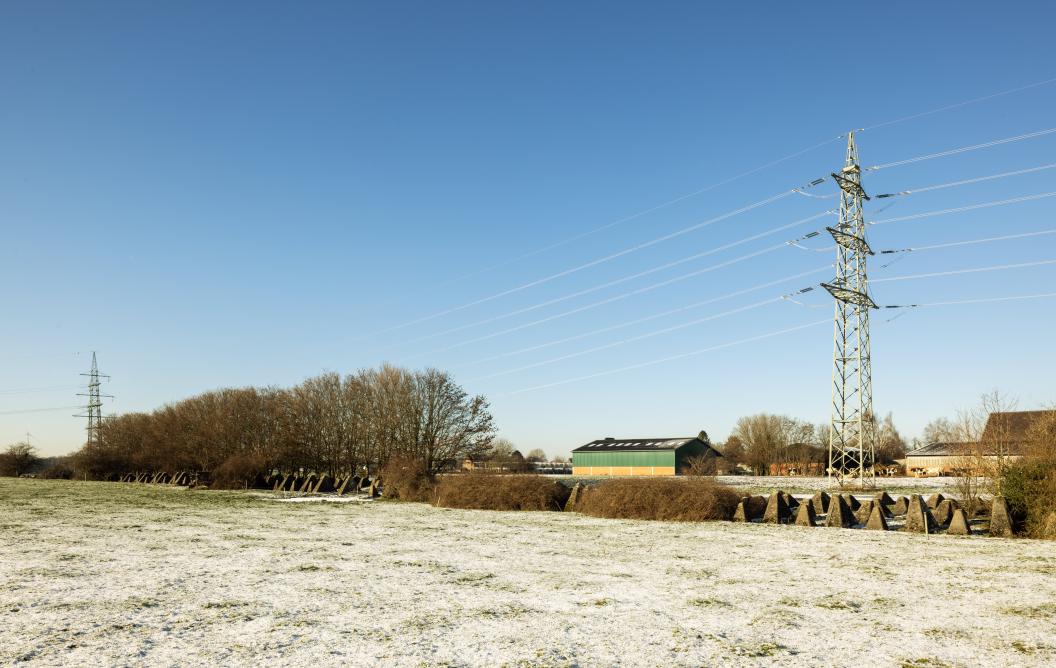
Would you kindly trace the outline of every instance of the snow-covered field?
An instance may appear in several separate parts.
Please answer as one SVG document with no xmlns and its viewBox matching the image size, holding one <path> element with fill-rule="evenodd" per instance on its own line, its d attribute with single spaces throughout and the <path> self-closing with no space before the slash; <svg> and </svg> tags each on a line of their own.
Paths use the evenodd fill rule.
<svg viewBox="0 0 1056 668">
<path fill-rule="evenodd" d="M 860 493 L 872 497 L 873 491 L 860 492 L 860 484 L 855 480 L 848 480 L 845 489 L 841 489 L 832 479 L 825 477 L 793 476 L 717 476 L 716 479 L 720 482 L 756 493 L 764 493 L 774 490 L 805 494 L 819 491 Z M 918 494 L 929 495 L 937 492 L 956 495 L 956 487 L 959 479 L 955 477 L 914 478 L 910 477 L 877 477 L 875 481 L 875 490 L 886 490 L 890 495 L 901 494 Z"/>
<path fill-rule="evenodd" d="M 0 479 L 0 664 L 24 661 L 39 665 L 248 665 L 276 659 L 283 665 L 556 665 L 1040 666 L 1056 664 L 1056 543 L 723 523 L 683 524 L 601 520 L 571 514 L 462 511 L 399 503 L 281 503 L 264 494 L 202 492 L 143 485 Z"/>
</svg>

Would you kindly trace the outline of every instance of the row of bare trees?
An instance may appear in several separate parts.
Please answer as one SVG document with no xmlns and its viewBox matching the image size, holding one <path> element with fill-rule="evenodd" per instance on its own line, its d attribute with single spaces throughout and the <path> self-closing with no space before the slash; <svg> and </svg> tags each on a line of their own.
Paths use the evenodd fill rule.
<svg viewBox="0 0 1056 668">
<path fill-rule="evenodd" d="M 377 469 L 394 456 L 419 462 L 424 471 L 433 473 L 464 458 L 487 452 L 494 437 L 493 419 L 484 396 L 469 396 L 447 373 L 433 369 L 412 371 L 387 365 L 349 375 L 330 373 L 308 379 L 293 388 L 247 388 L 214 390 L 167 405 L 150 413 L 128 413 L 103 420 L 99 444 L 78 453 L 81 470 L 98 479 L 130 471 L 217 470 L 236 463 L 246 469 L 294 471 L 300 469 L 337 475 Z"/>
<path fill-rule="evenodd" d="M 829 425 L 817 425 L 782 415 L 762 413 L 740 418 L 722 451 L 728 463 L 745 465 L 758 475 L 768 475 L 772 473 L 821 473 L 828 461 Z M 888 414 L 884 419 L 874 424 L 877 463 L 888 464 L 905 455 L 906 443 L 894 424 L 892 416 Z"/>
</svg>

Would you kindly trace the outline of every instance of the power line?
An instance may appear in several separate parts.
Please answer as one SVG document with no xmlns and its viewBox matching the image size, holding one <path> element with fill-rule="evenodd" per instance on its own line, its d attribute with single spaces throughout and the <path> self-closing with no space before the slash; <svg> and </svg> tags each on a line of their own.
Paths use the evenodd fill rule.
<svg viewBox="0 0 1056 668">
<path fill-rule="evenodd" d="M 472 366 L 569 342 L 628 327 L 714 303 L 752 292 L 831 269 L 831 265 L 827 265 L 808 271 L 795 274 L 761 284 L 683 306 L 647 316 L 578 334 L 476 360 L 462 365 L 464 367 Z"/>
<path fill-rule="evenodd" d="M 1056 192 L 1048 192 L 1001 200 L 993 201 L 947 209 L 927 212 L 892 218 L 870 221 L 867 225 L 878 225 L 944 215 L 948 214 L 993 207 L 1047 198 L 1056 196 Z"/>
<path fill-rule="evenodd" d="M 840 135 L 751 169 L 637 212 L 609 223 L 520 255 L 510 259 L 441 283 L 439 285 L 445 285 L 510 265 L 519 261 L 563 246 L 678 203 L 741 179 L 800 156 L 841 139 L 846 135 Z"/>
<path fill-rule="evenodd" d="M 830 214 L 830 210 L 789 223 L 701 252 L 597 285 L 501 314 L 401 342 L 396 345 L 408 345 L 494 322 L 549 306 L 662 271 L 695 260 L 795 227 Z M 495 334 L 496 336 L 546 322 L 599 305 L 645 292 L 744 261 L 786 246 L 785 242 L 692 272 L 649 286 L 562 314 L 548 317 L 536 322 L 523 325 Z M 493 334 L 482 337 L 427 353 L 440 352 L 493 337 Z"/>
<path fill-rule="evenodd" d="M 445 285 L 488 272 L 539 254 L 574 242 L 586 237 L 622 224 L 710 191 L 800 156 L 846 137 L 846 132 L 837 136 L 823 141 L 759 166 L 639 211 L 611 222 L 517 256 L 513 258 L 441 283 Z M 1051 78 L 1042 81 L 959 102 L 934 109 L 894 119 L 863 128 L 858 131 L 871 130 L 962 107 L 1056 82 L 1056 78 Z M 830 197 L 828 196 L 806 195 L 813 197 Z"/>
<path fill-rule="evenodd" d="M 476 275 L 561 246 L 584 237 L 634 219 L 739 179 L 746 177 L 846 137 L 848 133 L 842 133 L 837 136 L 716 183 L 675 198 L 605 225 L 519 256 L 510 260 L 441 284 L 442 285 Z M 967 100 L 911 115 L 894 119 L 859 129 L 865 131 L 900 123 L 921 117 L 957 108 L 1052 83 L 1056 78 L 1052 78 L 1030 84 Z M 456 307 L 359 337 L 355 340 L 360 340 L 417 324 L 502 296 L 501 294 Z M 515 287 L 514 292 L 531 286 L 531 285 Z M 803 194 L 802 188 L 791 191 Z"/>
<path fill-rule="evenodd" d="M 763 301 L 722 312 L 658 330 L 578 351 L 541 361 L 471 379 L 478 381 L 507 375 L 534 368 L 547 365 L 593 353 L 661 335 L 757 308 L 782 301 L 782 297 L 775 297 Z"/>
<path fill-rule="evenodd" d="M 781 199 L 801 190 L 818 185 L 821 180 L 815 180 L 802 187 L 772 196 L 718 216 L 589 262 L 521 285 L 507 290 L 386 329 L 373 333 L 379 334 L 397 330 L 469 308 L 484 303 L 572 274 L 677 237 Z M 876 221 L 866 223 L 872 225 L 946 214 L 1055 196 L 1053 192 L 932 212 Z M 961 152 L 1047 133 L 1056 132 L 1055 128 L 1041 132 L 955 150 L 952 152 Z M 886 164 L 875 168 L 895 166 L 952 153 L 948 152 Z M 962 184 L 956 182 L 926 187 L 933 189 Z M 430 338 L 461 329 L 456 328 L 424 338 Z M 999 178 L 1007 175 L 994 175 L 986 178 Z M 416 339 L 406 343 L 422 340 Z"/>
<path fill-rule="evenodd" d="M 986 298 L 982 298 L 955 300 L 915 304 L 885 306 L 884 308 L 894 309 L 903 308 L 914 308 L 970 304 L 989 303 L 1011 301 L 1015 301 L 1056 297 L 1056 292 L 1044 293 Z"/>
<path fill-rule="evenodd" d="M 1000 265 L 996 265 L 984 267 L 929 273 L 873 279 L 872 283 L 897 281 L 904 280 L 935 277 L 954 275 L 995 271 L 1040 266 L 1056 264 L 1056 259 L 1050 259 L 1039 261 Z"/>
<path fill-rule="evenodd" d="M 80 385 L 55 385 L 51 386 L 30 387 L 18 388 L 13 388 L 0 390 L 0 394 L 5 396 L 43 392 L 61 390 L 77 389 L 81 387 Z"/>
<path fill-rule="evenodd" d="M 973 145 L 958 148 L 945 151 L 867 167 L 862 171 L 874 171 L 918 162 L 972 151 L 1024 140 L 1050 134 L 1056 133 L 1056 127 L 1035 132 Z"/>
<path fill-rule="evenodd" d="M 57 411 L 64 410 L 68 410 L 76 408 L 80 408 L 80 406 L 75 405 L 73 406 L 66 406 L 43 408 L 25 409 L 4 411 L 0 411 L 0 415 L 11 415 L 32 413 Z"/>
<path fill-rule="evenodd" d="M 470 382 L 491 379 L 555 363 L 632 343 L 733 315 L 785 300 L 788 295 L 772 298 L 707 316 L 620 340 L 509 369 L 470 379 Z M 683 307 L 658 314 L 642 318 L 592 333 L 599 333 L 640 323 L 684 310 L 689 307 Z M 996 300 L 974 300 L 928 304 L 928 306 L 942 304 L 965 303 L 979 303 L 983 301 L 1000 301 L 1017 298 L 1004 298 Z M 900 306 L 889 306 L 883 308 L 908 308 Z M 925 306 L 925 304 L 915 304 L 910 307 Z M 811 272 L 805 272 L 799 276 L 819 271 L 815 270 Z M 813 288 L 807 288 L 798 292 L 805 292 Z M 915 278 L 928 276 L 924 275 Z"/>
<path fill-rule="evenodd" d="M 1007 95 L 1038 87 L 1055 82 L 1056 82 L 1056 77 L 976 98 L 948 105 L 927 111 L 872 125 L 861 129 L 860 131 L 867 131 L 899 123 L 942 112 Z"/>
<path fill-rule="evenodd" d="M 513 294 L 605 263 L 703 228 L 721 221 L 766 205 L 792 195 L 796 191 L 792 189 L 763 199 L 695 224 L 635 245 L 553 274 L 475 300 L 375 332 L 369 336 L 391 332 L 457 312 Z"/>
<path fill-rule="evenodd" d="M 1049 229 L 1040 231 L 992 237 L 981 239 L 970 240 L 951 242 L 921 246 L 909 247 L 901 249 L 880 251 L 881 254 L 888 254 L 912 252 L 962 246 L 979 244 L 999 241 L 1034 237 L 1052 234 L 1056 233 L 1056 229 Z"/>
<path fill-rule="evenodd" d="M 778 336 L 815 326 L 832 323 L 829 319 L 825 319 L 746 338 L 688 352 L 647 361 L 617 368 L 520 389 L 507 393 L 503 396 L 520 394 L 559 386 L 605 376 L 696 356 L 718 350 Z"/>
<path fill-rule="evenodd" d="M 988 181 L 1013 176 L 1036 172 L 1049 169 L 1056 168 L 1056 163 L 1050 163 L 1050 164 L 992 175 L 967 179 L 948 183 L 917 188 L 891 193 L 875 195 L 874 198 L 879 199 L 903 196 L 952 187 Z"/>
<path fill-rule="evenodd" d="M 400 345 L 408 345 L 494 322 L 535 310 L 651 274 L 794 227 L 832 212 L 826 212 L 787 224 L 693 255 L 589 288 L 502 314 L 402 342 Z M 443 352 L 525 329 L 658 288 L 767 253 L 777 249 L 780 245 L 735 258 L 728 262 L 691 273 L 555 315 L 416 355 L 414 357 Z M 872 225 L 906 221 L 1010 204 L 1056 196 L 1056 192 L 1052 192 L 995 201 L 868 222 Z M 834 246 L 812 249 L 801 246 L 797 242 L 818 236 L 822 231 L 816 230 L 784 244 L 815 252 L 831 250 Z M 1009 236 L 952 243 L 948 246 L 965 245 L 1016 238 L 1020 235 Z M 946 187 L 952 184 L 941 184 L 924 188 Z M 925 250 L 933 247 L 917 247 L 917 250 Z M 935 249 L 948 245 L 936 245 Z"/>
</svg>

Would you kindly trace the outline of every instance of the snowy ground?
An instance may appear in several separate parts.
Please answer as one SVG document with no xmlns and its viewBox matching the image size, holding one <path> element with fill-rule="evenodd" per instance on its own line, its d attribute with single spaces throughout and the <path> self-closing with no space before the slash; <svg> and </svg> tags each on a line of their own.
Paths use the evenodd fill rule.
<svg viewBox="0 0 1056 668">
<path fill-rule="evenodd" d="M 847 492 L 871 496 L 878 490 L 884 490 L 893 496 L 897 494 L 917 494 L 928 495 L 938 492 L 948 495 L 956 495 L 956 485 L 960 479 L 953 477 L 915 478 L 911 477 L 880 477 L 875 479 L 875 490 L 862 491 L 858 480 L 847 480 L 845 488 L 841 489 L 832 479 L 824 477 L 788 476 L 717 476 L 717 480 L 722 483 L 744 489 L 753 493 L 764 494 L 775 489 L 797 494 L 806 494 L 818 491 L 837 492 Z"/>
<path fill-rule="evenodd" d="M 386 502 L 340 503 L 279 503 L 266 495 L 191 491 L 144 485 L 0 479 L 0 664 L 24 661 L 39 665 L 240 665 L 278 659 L 285 665 L 564 665 L 1042 666 L 1056 663 L 1056 543 L 725 523 L 683 524 L 599 520 L 571 514 L 460 511 Z"/>
</svg>

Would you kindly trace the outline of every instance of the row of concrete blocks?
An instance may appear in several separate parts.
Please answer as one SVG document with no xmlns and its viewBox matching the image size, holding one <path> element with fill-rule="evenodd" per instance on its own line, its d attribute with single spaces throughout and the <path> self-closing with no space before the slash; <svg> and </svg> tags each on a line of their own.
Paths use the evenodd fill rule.
<svg viewBox="0 0 1056 668">
<path fill-rule="evenodd" d="M 874 498 L 862 503 L 850 494 L 831 496 L 822 491 L 801 503 L 790 494 L 778 490 L 768 497 L 743 497 L 738 504 L 732 519 L 737 522 L 760 520 L 764 523 L 788 524 L 845 528 L 860 526 L 870 530 L 889 530 L 887 520 L 897 515 L 905 515 L 904 531 L 929 534 L 944 528 L 949 535 L 972 535 L 968 514 L 957 501 L 936 493 L 926 501 L 918 494 L 893 500 L 886 492 L 879 492 Z M 1003 497 L 995 497 L 991 505 L 989 534 L 993 536 L 1012 537 L 1013 525 L 1007 504 Z M 824 521 L 819 524 L 819 515 L 825 515 Z"/>
<path fill-rule="evenodd" d="M 373 498 L 380 495 L 380 478 L 364 476 L 351 476 L 344 478 L 333 478 L 325 474 L 318 476 L 311 474 L 304 476 L 290 474 L 288 475 L 274 475 L 266 478 L 265 482 L 274 491 L 294 492 L 303 494 L 310 493 L 335 493 L 339 495 L 347 495 L 362 492 L 366 493 Z"/>
<path fill-rule="evenodd" d="M 168 484 L 178 486 L 184 485 L 189 485 L 197 479 L 197 475 L 189 472 L 179 472 L 172 474 L 165 472 L 150 472 L 148 473 L 127 473 L 119 478 L 118 481 L 123 482 L 130 482 L 152 484 Z"/>
</svg>

